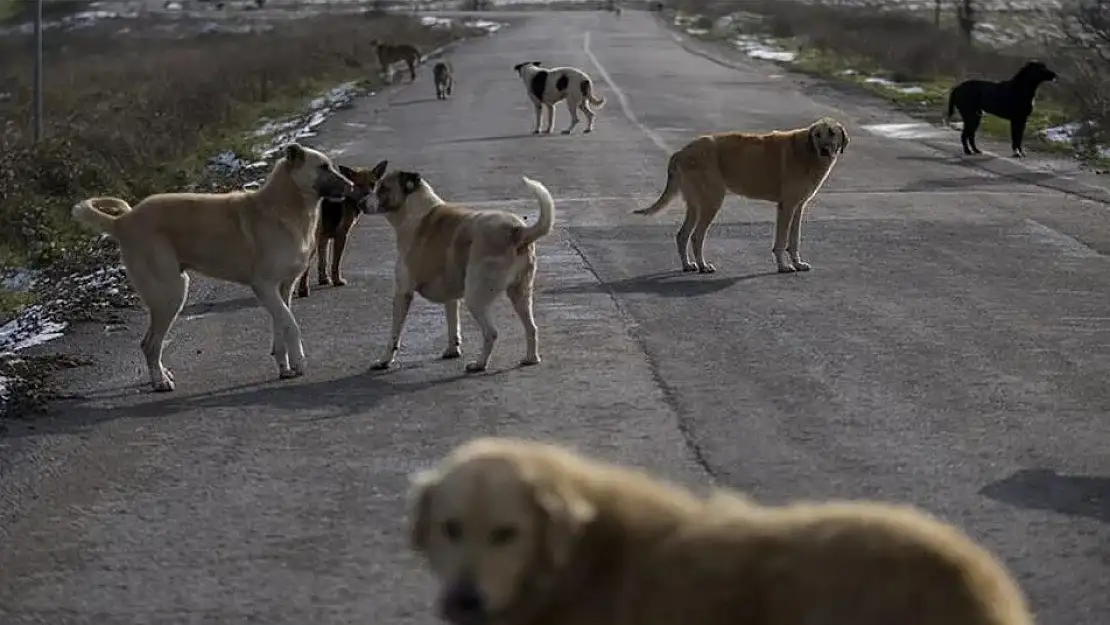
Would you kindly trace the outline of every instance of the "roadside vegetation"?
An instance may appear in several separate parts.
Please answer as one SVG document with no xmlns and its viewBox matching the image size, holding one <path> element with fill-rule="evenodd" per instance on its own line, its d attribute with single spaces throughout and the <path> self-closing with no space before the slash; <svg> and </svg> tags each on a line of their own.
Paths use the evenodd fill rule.
<svg viewBox="0 0 1110 625">
<path fill-rule="evenodd" d="M 483 32 L 455 23 L 422 24 L 418 18 L 375 11 L 356 15 L 308 17 L 215 29 L 193 24 L 194 33 L 182 32 L 180 21 L 113 20 L 76 30 L 51 29 L 46 32 L 43 139 L 33 142 L 32 109 L 33 87 L 31 46 L 27 36 L 8 34 L 0 40 L 0 326 L 17 317 L 29 323 L 111 317 L 112 309 L 134 304 L 114 244 L 80 229 L 70 220 L 71 205 L 90 195 L 117 195 L 134 202 L 151 193 L 168 190 L 231 190 L 269 170 L 232 171 L 208 166 L 212 156 L 234 153 L 249 162 L 260 160 L 256 145 L 273 139 L 253 132 L 264 119 L 278 120 L 303 111 L 308 101 L 340 83 L 357 81 L 360 88 L 370 88 L 382 81 L 372 39 L 408 42 L 427 52 L 456 38 Z M 0 405 L 34 386 L 33 366 L 5 351 L 0 343 Z M 26 276 L 37 276 L 28 290 Z"/>
<path fill-rule="evenodd" d="M 861 86 L 918 117 L 934 123 L 943 119 L 950 87 L 967 78 L 1009 79 L 1025 61 L 1038 57 L 1059 73 L 1058 81 L 1041 86 L 1026 134 L 1027 147 L 1076 155 L 1104 169 L 1110 157 L 1110 113 L 1110 5 L 1074 5 L 1049 13 L 1039 13 L 1007 36 L 976 37 L 976 23 L 985 13 L 976 10 L 976 0 L 945 0 L 935 3 L 939 10 L 918 13 L 896 10 L 897 1 L 880 7 L 796 2 L 792 0 L 747 0 L 737 3 L 714 0 L 677 0 L 678 22 L 688 24 L 687 31 L 706 39 L 726 39 L 742 48 L 747 41 L 789 52 L 791 69 Z M 980 133 L 1008 140 L 1008 122 L 987 115 Z M 1009 16 L 1008 23 L 1015 24 L 1021 16 Z"/>
</svg>

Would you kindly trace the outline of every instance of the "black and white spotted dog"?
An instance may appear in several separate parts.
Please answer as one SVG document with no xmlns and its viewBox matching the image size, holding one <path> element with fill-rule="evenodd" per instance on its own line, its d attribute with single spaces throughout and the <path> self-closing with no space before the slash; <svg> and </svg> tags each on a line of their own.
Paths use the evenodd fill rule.
<svg viewBox="0 0 1110 625">
<path fill-rule="evenodd" d="M 587 119 L 586 133 L 592 132 L 596 115 L 589 105 L 600 108 L 604 106 L 605 98 L 593 96 L 593 83 L 589 76 L 581 70 L 571 67 L 544 68 L 539 60 L 517 64 L 514 68 L 523 81 L 535 108 L 535 126 L 533 134 L 539 134 L 543 109 L 548 110 L 548 122 L 545 133 L 551 133 L 554 122 L 555 112 L 554 105 L 565 99 L 571 118 L 570 126 L 561 133 L 569 135 L 578 123 L 578 111 L 582 110 Z"/>
</svg>

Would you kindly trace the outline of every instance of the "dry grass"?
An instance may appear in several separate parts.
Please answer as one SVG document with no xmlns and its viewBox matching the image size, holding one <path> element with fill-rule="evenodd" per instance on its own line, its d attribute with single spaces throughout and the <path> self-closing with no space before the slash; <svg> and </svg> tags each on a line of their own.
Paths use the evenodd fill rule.
<svg viewBox="0 0 1110 625">
<path fill-rule="evenodd" d="M 197 182 L 204 160 L 218 149 L 245 148 L 243 134 L 259 116 L 298 108 L 306 96 L 345 80 L 378 80 L 378 62 L 369 42 L 376 37 L 408 41 L 427 51 L 459 34 L 458 30 L 425 28 L 409 17 L 376 15 L 299 19 L 277 24 L 273 31 L 246 35 L 222 34 L 187 38 L 111 36 L 95 29 L 54 35 L 45 58 L 45 140 L 33 145 L 31 133 L 32 66 L 26 39 L 0 41 L 0 92 L 11 94 L 0 106 L 0 264 L 49 265 L 70 245 L 88 235 L 76 232 L 67 213 L 76 200 L 91 194 L 113 194 L 135 199 L 158 190 L 180 189 Z M 143 32 L 144 24 L 128 24 L 133 32 Z"/>
</svg>

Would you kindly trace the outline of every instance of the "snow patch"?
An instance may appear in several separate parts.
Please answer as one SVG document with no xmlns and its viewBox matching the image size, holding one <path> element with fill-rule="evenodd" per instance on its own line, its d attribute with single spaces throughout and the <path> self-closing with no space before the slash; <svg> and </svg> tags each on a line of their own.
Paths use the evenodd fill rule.
<svg viewBox="0 0 1110 625">
<path fill-rule="evenodd" d="M 1090 131 L 1092 124 L 1076 122 L 1071 122 L 1061 125 L 1044 129 L 1041 133 L 1047 141 L 1055 143 L 1064 143 L 1078 147 L 1083 143 L 1084 135 Z M 1099 156 L 1103 158 L 1110 158 L 1110 147 L 1100 146 L 1098 149 Z"/>
<path fill-rule="evenodd" d="M 875 76 L 868 76 L 862 82 L 869 84 L 875 84 L 891 90 L 897 91 L 904 94 L 922 94 L 926 92 L 921 86 L 899 84 L 887 78 Z"/>
<path fill-rule="evenodd" d="M 795 62 L 797 56 L 796 52 L 786 51 L 776 47 L 773 40 L 761 39 L 751 36 L 743 35 L 732 40 L 732 45 L 738 49 L 746 53 L 749 57 L 783 63 Z"/>
</svg>

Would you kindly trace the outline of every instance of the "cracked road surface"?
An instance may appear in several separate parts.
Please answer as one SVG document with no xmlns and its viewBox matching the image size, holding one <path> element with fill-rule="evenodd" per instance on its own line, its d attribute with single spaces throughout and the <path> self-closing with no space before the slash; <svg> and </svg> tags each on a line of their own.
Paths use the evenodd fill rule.
<svg viewBox="0 0 1110 625">
<path fill-rule="evenodd" d="M 536 307 L 544 363 L 516 369 L 524 339 L 507 301 L 497 303 L 499 338 L 490 375 L 463 376 L 462 361 L 439 361 L 447 335 L 441 308 L 416 300 L 395 371 L 367 372 L 387 339 L 394 242 L 384 221 L 364 216 L 348 248 L 345 288 L 322 287 L 295 303 L 310 361 L 307 377 L 279 383 L 269 355 L 269 320 L 245 290 L 199 279 L 166 353 L 179 385 L 173 396 L 148 394 L 137 344 L 146 316 L 134 312 L 122 332 L 86 324 L 61 343 L 63 350 L 95 356 L 96 363 L 68 374 L 73 397 L 57 405 L 53 416 L 0 438 L 0 624 L 431 623 L 431 581 L 404 547 L 405 477 L 473 435 L 492 434 L 551 438 L 643 466 L 687 484 L 721 483 L 741 488 L 770 503 L 797 497 L 869 497 L 913 502 L 963 527 L 1006 559 L 1031 597 L 1042 625 L 1105 625 L 1110 609 L 1110 431 L 1108 206 L 1059 192 L 1080 182 L 984 156 L 975 166 L 957 156 L 955 133 L 939 143 L 892 139 L 865 130 L 865 124 L 905 122 L 899 115 L 810 86 L 773 68 L 692 54 L 649 14 L 627 11 L 621 19 L 606 13 L 512 13 L 513 26 L 491 38 L 463 43 L 450 54 L 458 76 L 453 100 L 436 102 L 428 66 L 418 77 L 332 118 L 317 141 L 346 163 L 372 165 L 380 159 L 422 173 L 448 200 L 536 214 L 520 176 L 538 177 L 557 197 L 557 229 L 541 243 Z M 777 276 L 770 254 L 773 207 L 731 197 L 710 234 L 708 247 L 717 275 L 679 273 L 672 239 L 681 217 L 680 201 L 653 219 L 629 214 L 660 192 L 668 150 L 707 130 L 794 128 L 830 112 L 845 121 L 854 140 L 806 218 L 802 249 L 815 268 L 807 274 Z M 511 66 L 531 59 L 586 68 L 608 100 L 591 135 L 532 137 L 532 109 Z M 464 351 L 477 349 L 477 329 L 464 313 Z M 557 131 L 569 121 L 565 109 L 558 109 Z"/>
</svg>

